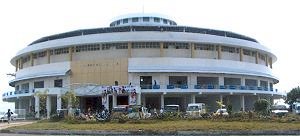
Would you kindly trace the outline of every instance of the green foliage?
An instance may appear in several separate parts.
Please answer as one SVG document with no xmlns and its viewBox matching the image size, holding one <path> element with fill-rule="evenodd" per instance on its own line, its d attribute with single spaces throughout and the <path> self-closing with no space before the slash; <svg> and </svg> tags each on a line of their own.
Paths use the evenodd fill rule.
<svg viewBox="0 0 300 136">
<path fill-rule="evenodd" d="M 224 107 L 222 106 L 224 106 L 222 101 L 216 101 L 217 105 L 217 107 L 220 109 Z"/>
<path fill-rule="evenodd" d="M 79 103 L 79 101 L 77 97 L 76 96 L 75 92 L 72 90 L 69 91 L 68 90 L 65 94 L 61 96 L 63 104 L 64 105 L 68 105 L 69 101 L 70 103 L 72 108 L 74 108 L 78 107 Z M 66 106 L 65 107 L 66 109 Z"/>
<path fill-rule="evenodd" d="M 295 102 L 297 102 L 297 98 L 299 102 L 300 96 L 300 87 L 299 86 L 295 88 L 293 88 L 289 93 L 288 91 L 287 96 L 286 103 L 290 104 L 290 105 L 294 103 Z"/>
<path fill-rule="evenodd" d="M 265 99 L 259 99 L 261 100 L 257 100 L 254 104 L 255 112 L 256 112 L 261 115 L 265 116 L 270 114 L 270 103 Z"/>
<path fill-rule="evenodd" d="M 43 118 L 43 115 L 45 117 L 47 113 L 46 106 L 47 94 L 49 90 L 46 90 L 42 92 L 41 91 L 35 92 L 35 94 L 34 95 L 39 97 L 39 104 L 40 110 L 40 114 Z"/>
<path fill-rule="evenodd" d="M 230 104 L 228 104 L 226 108 L 227 111 L 230 116 L 232 113 L 232 105 Z"/>
</svg>

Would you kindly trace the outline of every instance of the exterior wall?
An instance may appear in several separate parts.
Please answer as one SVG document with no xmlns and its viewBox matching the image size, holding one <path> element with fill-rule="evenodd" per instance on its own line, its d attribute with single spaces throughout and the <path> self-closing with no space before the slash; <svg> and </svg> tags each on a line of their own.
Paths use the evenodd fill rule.
<svg viewBox="0 0 300 136">
<path fill-rule="evenodd" d="M 221 59 L 228 60 L 240 61 L 239 60 L 240 58 L 239 53 L 232 53 L 226 52 L 222 52 Z"/>
<path fill-rule="evenodd" d="M 217 59 L 217 51 L 213 51 L 201 50 L 195 50 L 195 58 L 199 58 L 212 59 Z"/>
<path fill-rule="evenodd" d="M 175 57 L 186 58 L 190 58 L 191 56 L 191 50 L 189 49 L 176 49 L 170 48 L 172 49 L 164 49 L 163 51 L 164 57 Z"/>
<path fill-rule="evenodd" d="M 58 79 L 62 79 L 63 81 L 63 86 L 68 86 L 70 83 L 70 77 L 68 76 L 59 76 L 55 77 L 50 77 L 38 78 L 26 80 L 22 80 L 17 82 L 16 85 L 17 87 L 17 85 L 21 86 L 22 84 L 29 83 L 29 89 L 30 91 L 34 89 L 34 82 L 39 81 L 44 81 L 44 88 L 53 88 L 54 86 L 54 80 Z"/>
<path fill-rule="evenodd" d="M 92 61 L 72 61 L 71 64 L 71 69 L 72 73 L 71 78 L 71 83 L 83 83 L 81 84 L 92 83 L 102 85 L 114 85 L 116 80 L 120 84 L 128 84 L 128 59 L 126 58 L 119 58 L 117 59 L 99 59 Z"/>
<path fill-rule="evenodd" d="M 47 64 L 48 63 L 47 60 L 48 62 L 47 56 L 43 57 L 39 57 L 36 59 L 34 59 L 34 65 L 38 65 Z"/>
<path fill-rule="evenodd" d="M 160 49 L 132 49 L 132 57 L 160 57 Z"/>
<path fill-rule="evenodd" d="M 50 63 L 54 63 L 59 62 L 69 61 L 69 56 L 68 55 L 70 54 L 62 54 L 58 55 L 51 55 L 50 58 Z"/>
<path fill-rule="evenodd" d="M 91 61 L 106 58 L 127 58 L 128 52 L 128 50 L 126 49 L 112 49 L 110 50 L 102 50 L 94 51 L 78 52 L 74 52 L 73 55 L 73 61 Z"/>
<path fill-rule="evenodd" d="M 243 55 L 243 60 L 244 62 L 255 63 L 256 59 L 255 61 L 255 57 L 246 55 Z"/>
</svg>

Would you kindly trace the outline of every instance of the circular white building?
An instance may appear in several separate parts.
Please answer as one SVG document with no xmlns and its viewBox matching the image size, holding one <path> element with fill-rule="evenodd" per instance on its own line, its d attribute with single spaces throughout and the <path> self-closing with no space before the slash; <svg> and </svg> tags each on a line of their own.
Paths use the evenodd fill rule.
<svg viewBox="0 0 300 136">
<path fill-rule="evenodd" d="M 99 109 L 102 105 L 110 109 L 115 106 L 141 104 L 153 108 L 159 109 L 168 104 L 178 104 L 184 112 L 188 103 L 205 103 L 210 111 L 217 109 L 216 101 L 221 101 L 225 104 L 231 104 L 234 111 L 245 110 L 252 110 L 254 102 L 258 99 L 264 98 L 271 101 L 286 95 L 272 88 L 279 81 L 272 72 L 272 65 L 276 60 L 276 56 L 267 48 L 252 38 L 231 32 L 218 30 L 185 26 L 178 26 L 176 22 L 168 17 L 152 14 L 130 14 L 132 15 L 121 16 L 112 21 L 109 27 L 90 29 L 77 30 L 44 37 L 37 40 L 18 52 L 11 60 L 11 64 L 16 67 L 16 78 L 8 83 L 15 88 L 15 91 L 5 92 L 2 97 L 4 101 L 15 102 L 15 109 L 24 109 L 28 112 L 34 111 L 39 113 L 40 109 L 39 97 L 36 96 L 36 92 L 46 92 L 47 96 L 46 106 L 48 116 L 57 109 L 66 108 L 66 104 L 62 104 L 61 96 L 69 90 L 73 90 L 79 99 L 79 108 L 83 111 Z"/>
</svg>

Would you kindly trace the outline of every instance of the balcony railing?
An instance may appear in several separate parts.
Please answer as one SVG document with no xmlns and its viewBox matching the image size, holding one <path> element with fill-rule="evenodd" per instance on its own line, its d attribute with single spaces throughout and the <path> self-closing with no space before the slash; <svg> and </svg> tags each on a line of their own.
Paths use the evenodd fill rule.
<svg viewBox="0 0 300 136">
<path fill-rule="evenodd" d="M 211 84 L 201 85 L 194 85 L 193 88 L 187 85 L 173 84 L 170 84 L 166 85 L 140 85 L 141 89 L 161 89 L 165 87 L 167 89 L 177 89 L 175 88 L 182 89 L 221 89 L 238 90 L 251 90 L 268 91 L 274 91 L 273 88 L 262 87 L 254 86 L 249 86 L 231 85 L 215 85 Z M 275 92 L 277 92 L 277 89 L 275 89 Z"/>
</svg>

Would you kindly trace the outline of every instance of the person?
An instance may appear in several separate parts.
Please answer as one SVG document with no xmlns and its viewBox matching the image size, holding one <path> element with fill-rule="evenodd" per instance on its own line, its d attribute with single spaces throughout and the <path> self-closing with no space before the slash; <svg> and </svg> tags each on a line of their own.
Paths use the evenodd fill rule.
<svg viewBox="0 0 300 136">
<path fill-rule="evenodd" d="M 9 124 L 11 120 L 11 115 L 14 113 L 12 112 L 11 111 L 9 108 L 7 114 L 6 112 L 7 116 L 7 120 L 8 124 Z"/>
</svg>

